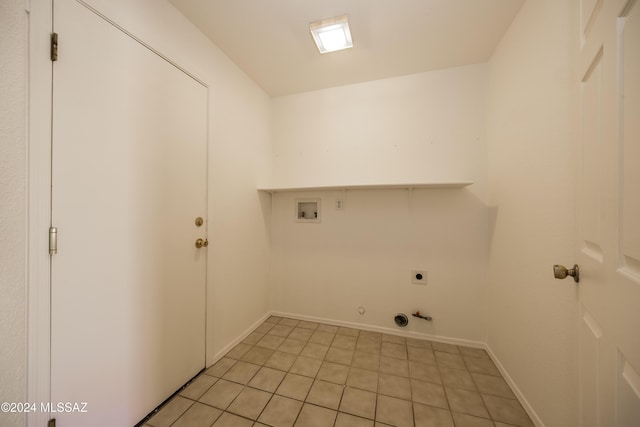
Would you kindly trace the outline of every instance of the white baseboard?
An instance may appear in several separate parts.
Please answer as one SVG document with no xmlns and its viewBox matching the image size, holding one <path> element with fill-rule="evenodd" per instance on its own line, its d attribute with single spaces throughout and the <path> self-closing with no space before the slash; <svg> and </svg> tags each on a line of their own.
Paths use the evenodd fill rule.
<svg viewBox="0 0 640 427">
<path fill-rule="evenodd" d="M 275 311 L 269 313 L 275 316 L 286 317 L 295 319 L 328 324 L 336 326 L 355 328 L 370 331 L 418 339 L 426 339 L 432 341 L 450 344 L 467 346 L 477 348 L 485 348 L 486 344 L 483 342 L 467 340 L 421 333 L 412 331 L 406 331 L 398 329 L 360 323 L 354 322 L 339 321 L 325 318 Z"/>
<path fill-rule="evenodd" d="M 276 316 L 332 325 L 342 327 L 346 327 L 418 339 L 426 339 L 437 342 L 485 349 L 490 357 L 517 398 L 534 423 L 536 427 L 546 427 L 525 397 L 502 364 L 487 343 L 476 341 L 453 338 L 449 337 L 437 336 L 410 331 L 405 331 L 384 327 L 353 322 L 340 321 L 331 319 L 324 318 L 277 311 L 271 311 L 263 316 L 251 326 L 244 331 L 240 336 L 228 344 L 215 355 L 212 365 L 222 358 L 225 354 L 242 341 L 267 319 L 271 316 Z"/>
<path fill-rule="evenodd" d="M 487 352 L 509 386 L 535 425 L 537 427 L 545 427 L 545 426 L 541 419 L 520 390 L 498 358 L 493 352 L 489 345 L 485 343 L 484 348 Z"/>
<path fill-rule="evenodd" d="M 466 340 L 420 333 L 411 331 L 403 331 L 395 329 L 353 322 L 339 321 L 331 319 L 277 311 L 270 311 L 264 315 L 235 339 L 229 343 L 213 356 L 213 362 L 207 368 L 211 366 L 221 359 L 225 354 L 242 341 L 267 319 L 271 316 L 276 316 L 327 324 L 337 326 L 353 328 L 418 339 L 426 339 L 431 341 L 477 348 L 486 348 L 486 344 L 482 342 L 476 341 Z"/>
<path fill-rule="evenodd" d="M 269 317 L 272 315 L 268 312 L 248 328 L 244 332 L 231 342 L 219 351 L 213 356 L 213 361 L 207 368 L 213 365 L 222 358 L 225 354 L 242 341 L 249 335 Z"/>
</svg>

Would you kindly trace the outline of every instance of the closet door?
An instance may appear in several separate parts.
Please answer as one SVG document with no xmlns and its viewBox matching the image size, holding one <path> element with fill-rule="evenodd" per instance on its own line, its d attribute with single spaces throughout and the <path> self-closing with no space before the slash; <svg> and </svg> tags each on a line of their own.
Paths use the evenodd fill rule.
<svg viewBox="0 0 640 427">
<path fill-rule="evenodd" d="M 58 250 L 51 263 L 51 393 L 53 406 L 59 402 L 78 403 L 86 412 L 68 412 L 54 407 L 51 416 L 62 426 L 132 426 L 205 367 L 205 306 L 206 246 L 196 249 L 196 239 L 206 239 L 206 223 L 196 226 L 196 217 L 206 218 L 207 88 L 103 16 L 76 0 L 56 0 L 54 6 L 54 31 L 58 34 L 59 56 L 53 64 L 52 190 L 52 223 L 58 232 Z"/>
</svg>

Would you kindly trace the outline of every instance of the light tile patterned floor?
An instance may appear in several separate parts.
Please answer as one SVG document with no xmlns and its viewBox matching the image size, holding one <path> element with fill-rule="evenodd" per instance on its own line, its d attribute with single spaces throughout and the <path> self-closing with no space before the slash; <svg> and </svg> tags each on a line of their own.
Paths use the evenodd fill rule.
<svg viewBox="0 0 640 427">
<path fill-rule="evenodd" d="M 255 426 L 288 427 L 486 427 L 533 426 L 532 422 L 484 350 L 272 316 L 215 364 L 197 378 L 147 422 L 146 426 L 233 427 Z"/>
</svg>

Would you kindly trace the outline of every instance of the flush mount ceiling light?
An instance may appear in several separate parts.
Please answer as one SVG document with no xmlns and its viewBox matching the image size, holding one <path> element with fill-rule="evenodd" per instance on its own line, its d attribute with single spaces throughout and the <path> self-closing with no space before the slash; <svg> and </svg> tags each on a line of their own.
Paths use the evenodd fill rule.
<svg viewBox="0 0 640 427">
<path fill-rule="evenodd" d="M 321 54 L 345 49 L 353 47 L 352 40 L 349 28 L 347 15 L 343 15 L 336 17 L 314 22 L 310 24 L 310 30 L 318 49 Z"/>
</svg>

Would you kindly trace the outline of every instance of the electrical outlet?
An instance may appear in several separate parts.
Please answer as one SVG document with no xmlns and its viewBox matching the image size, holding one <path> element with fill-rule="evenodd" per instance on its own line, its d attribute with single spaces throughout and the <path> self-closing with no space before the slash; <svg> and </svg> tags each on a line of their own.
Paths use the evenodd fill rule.
<svg viewBox="0 0 640 427">
<path fill-rule="evenodd" d="M 421 284 L 426 285 L 427 283 L 427 271 L 425 270 L 412 270 L 411 273 L 411 283 L 417 284 Z"/>
<path fill-rule="evenodd" d="M 342 199 L 335 199 L 335 209 L 338 210 L 343 210 L 344 208 L 344 200 Z"/>
</svg>

